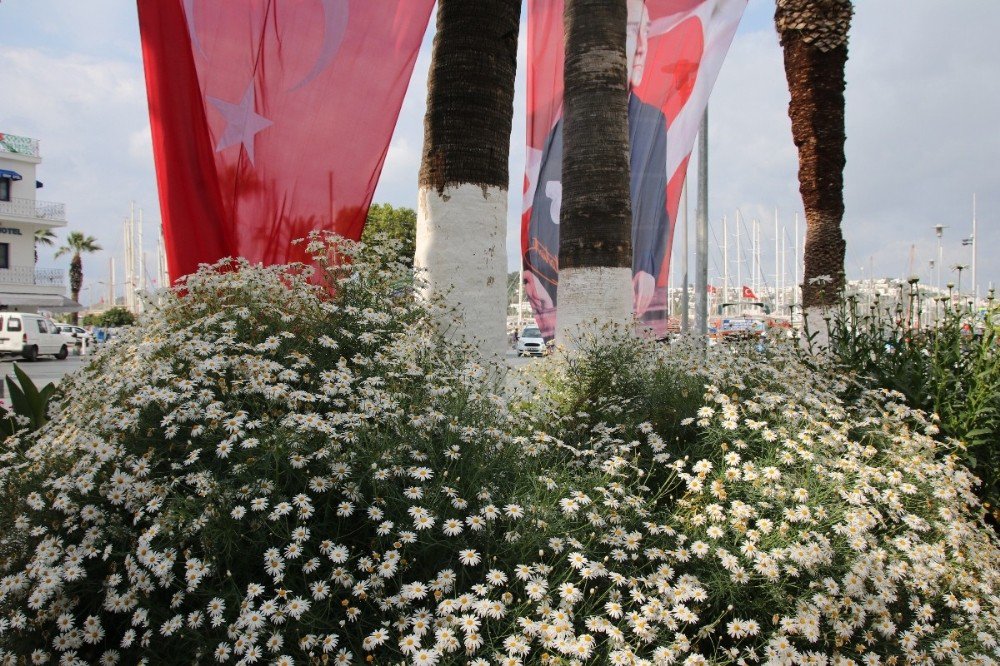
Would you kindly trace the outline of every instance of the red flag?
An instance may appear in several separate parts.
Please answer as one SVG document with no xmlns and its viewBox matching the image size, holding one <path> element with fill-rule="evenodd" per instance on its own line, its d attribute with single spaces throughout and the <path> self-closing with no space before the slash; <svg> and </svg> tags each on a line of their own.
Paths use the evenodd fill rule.
<svg viewBox="0 0 1000 666">
<path fill-rule="evenodd" d="M 742 298 L 750 300 L 758 300 L 758 298 L 751 289 L 751 288 L 743 284 L 742 289 Z"/>
<path fill-rule="evenodd" d="M 666 334 L 667 281 L 672 233 L 687 163 L 707 100 L 748 0 L 628 0 L 628 50 L 631 85 L 629 112 L 633 244 L 634 310 L 645 324 L 660 334 Z M 541 331 L 547 338 L 554 335 L 557 297 L 559 216 L 561 205 L 562 112 L 564 40 L 563 29 L 563 0 L 534 0 L 528 4 L 528 142 L 522 214 L 522 254 L 526 290 Z"/>
<path fill-rule="evenodd" d="M 315 229 L 331 230 L 351 238 L 359 239 L 434 0 L 302 0 L 280 4 L 269 0 L 137 0 L 167 257 L 172 280 L 195 270 L 199 264 L 231 255 L 269 264 L 305 259 L 304 248 L 290 244 Z"/>
</svg>

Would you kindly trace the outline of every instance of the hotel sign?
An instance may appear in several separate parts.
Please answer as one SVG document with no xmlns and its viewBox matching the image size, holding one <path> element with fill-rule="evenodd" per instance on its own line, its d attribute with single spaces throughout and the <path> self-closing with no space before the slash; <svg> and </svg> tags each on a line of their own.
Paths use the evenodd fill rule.
<svg viewBox="0 0 1000 666">
<path fill-rule="evenodd" d="M 22 230 L 18 228 L 6 227 L 0 227 L 0 235 L 18 235 L 18 236 L 22 235 Z"/>
</svg>

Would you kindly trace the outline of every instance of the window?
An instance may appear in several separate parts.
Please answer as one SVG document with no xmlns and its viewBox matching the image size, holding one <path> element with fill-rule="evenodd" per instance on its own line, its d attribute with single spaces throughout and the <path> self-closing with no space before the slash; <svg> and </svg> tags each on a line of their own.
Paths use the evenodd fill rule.
<svg viewBox="0 0 1000 666">
<path fill-rule="evenodd" d="M 46 323 L 44 320 L 38 319 L 40 320 L 35 320 L 37 321 L 38 331 L 41 333 L 47 333 L 48 331 Z"/>
<path fill-rule="evenodd" d="M 9 317 L 7 324 L 7 331 L 22 331 L 21 319 L 14 317 Z"/>
<path fill-rule="evenodd" d="M 12 181 L 7 178 L 0 178 L 0 201 L 10 201 L 11 197 L 11 185 Z"/>
<path fill-rule="evenodd" d="M 10 269 L 10 243 L 0 243 L 0 269 Z"/>
</svg>

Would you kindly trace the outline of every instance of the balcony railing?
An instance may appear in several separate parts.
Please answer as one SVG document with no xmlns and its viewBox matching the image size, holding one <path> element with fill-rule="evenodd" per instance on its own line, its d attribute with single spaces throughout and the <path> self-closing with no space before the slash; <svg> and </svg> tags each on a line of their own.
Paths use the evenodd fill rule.
<svg viewBox="0 0 1000 666">
<path fill-rule="evenodd" d="M 0 216 L 15 217 L 37 220 L 58 221 L 66 221 L 65 203 L 42 202 L 23 198 L 11 198 L 11 201 L 0 201 Z"/>
<path fill-rule="evenodd" d="M 25 155 L 32 157 L 39 157 L 39 141 L 31 138 L 9 134 L 0 133 L 0 153 L 4 152 Z"/>
<path fill-rule="evenodd" d="M 36 269 L 32 267 L 13 267 L 6 269 L 0 269 L 0 285 L 21 285 L 54 286 L 63 287 L 65 283 L 65 271 L 61 269 Z"/>
</svg>

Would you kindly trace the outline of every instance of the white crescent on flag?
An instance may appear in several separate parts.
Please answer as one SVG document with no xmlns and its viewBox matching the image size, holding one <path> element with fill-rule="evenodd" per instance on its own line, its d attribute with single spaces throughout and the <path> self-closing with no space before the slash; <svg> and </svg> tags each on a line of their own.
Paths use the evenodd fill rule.
<svg viewBox="0 0 1000 666">
<path fill-rule="evenodd" d="M 320 0 L 324 13 L 324 40 L 317 60 L 311 71 L 295 86 L 290 90 L 297 90 L 308 84 L 324 71 L 337 56 L 346 34 L 350 16 L 349 5 L 349 0 Z"/>
</svg>

